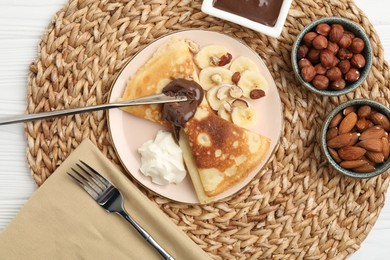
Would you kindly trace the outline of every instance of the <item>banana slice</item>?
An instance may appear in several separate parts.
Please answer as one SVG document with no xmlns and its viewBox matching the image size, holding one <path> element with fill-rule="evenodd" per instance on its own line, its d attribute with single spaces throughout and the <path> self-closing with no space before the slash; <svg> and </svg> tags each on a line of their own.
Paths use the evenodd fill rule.
<svg viewBox="0 0 390 260">
<path fill-rule="evenodd" d="M 259 73 L 259 71 L 258 66 L 249 58 L 244 56 L 240 56 L 233 60 L 233 61 L 230 67 L 230 70 L 233 72 L 238 72 L 242 73 L 247 70 Z"/>
<path fill-rule="evenodd" d="M 227 48 L 223 46 L 217 45 L 210 45 L 202 48 L 195 56 L 195 61 L 199 67 L 201 69 L 218 66 L 218 64 L 222 56 L 226 55 L 229 53 Z M 227 67 L 231 64 L 231 59 L 227 64 L 223 65 L 223 67 Z"/>
<path fill-rule="evenodd" d="M 244 128 L 249 129 L 253 128 L 255 126 L 256 120 L 256 112 L 253 106 L 246 107 L 240 106 L 234 106 L 232 109 L 231 116 L 232 122 L 237 125 Z"/>
<path fill-rule="evenodd" d="M 229 70 L 225 68 L 221 67 L 208 67 L 200 71 L 199 77 L 200 85 L 204 88 L 202 89 L 208 90 L 216 86 L 219 86 L 223 84 L 231 84 L 233 83 L 231 79 L 233 73 Z"/>
<path fill-rule="evenodd" d="M 231 114 L 223 107 L 225 106 L 220 106 L 220 108 L 219 108 L 217 113 L 218 115 L 219 116 L 224 119 L 230 122 L 232 121 Z"/>
<path fill-rule="evenodd" d="M 268 83 L 264 76 L 257 72 L 246 70 L 241 75 L 240 79 L 237 84 L 242 90 L 243 92 L 243 96 L 247 98 L 250 98 L 250 92 L 254 89 L 260 89 L 267 93 L 269 88 Z"/>
<path fill-rule="evenodd" d="M 243 92 L 241 88 L 235 85 L 232 85 L 230 89 L 230 92 L 229 93 L 232 98 L 241 98 L 243 94 Z"/>
<path fill-rule="evenodd" d="M 230 96 L 229 94 L 231 86 L 232 85 L 223 85 L 219 86 L 216 86 L 207 91 L 206 97 L 208 102 L 210 106 L 213 110 L 218 111 L 219 109 L 225 101 L 231 101 L 233 100 Z"/>
</svg>

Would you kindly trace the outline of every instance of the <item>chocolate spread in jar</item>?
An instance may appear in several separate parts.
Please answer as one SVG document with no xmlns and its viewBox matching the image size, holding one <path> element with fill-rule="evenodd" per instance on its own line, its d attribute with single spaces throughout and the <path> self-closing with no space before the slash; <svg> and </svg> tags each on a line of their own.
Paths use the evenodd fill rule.
<svg viewBox="0 0 390 260">
<path fill-rule="evenodd" d="M 172 103 L 167 103 L 163 104 L 162 111 L 162 117 L 167 121 L 173 124 L 174 128 L 174 136 L 176 140 L 179 140 L 179 133 L 181 128 L 194 116 L 198 106 L 202 101 L 204 94 L 204 92 L 202 88 L 199 84 L 192 80 L 180 79 L 175 79 L 165 86 L 162 91 L 165 95 L 172 96 L 187 96 L 187 101 Z"/>
<path fill-rule="evenodd" d="M 213 5 L 216 8 L 235 14 L 265 25 L 270 26 L 274 26 L 278 18 L 283 0 L 221 0 L 214 0 Z"/>
</svg>

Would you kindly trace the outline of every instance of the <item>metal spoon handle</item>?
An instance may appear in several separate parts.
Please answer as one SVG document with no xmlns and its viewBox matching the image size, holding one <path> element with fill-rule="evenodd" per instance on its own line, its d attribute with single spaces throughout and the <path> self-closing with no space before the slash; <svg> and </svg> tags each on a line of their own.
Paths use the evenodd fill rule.
<svg viewBox="0 0 390 260">
<path fill-rule="evenodd" d="M 107 109 L 124 107 L 141 105 L 156 104 L 168 103 L 185 101 L 188 99 L 184 96 L 169 97 L 164 94 L 159 94 L 157 95 L 149 96 L 140 98 L 113 103 L 109 103 L 98 105 L 77 108 L 58 110 L 33 114 L 20 115 L 14 116 L 7 118 L 0 118 L 0 125 L 4 125 L 29 121 L 49 118 L 61 116 L 70 115 Z"/>
</svg>

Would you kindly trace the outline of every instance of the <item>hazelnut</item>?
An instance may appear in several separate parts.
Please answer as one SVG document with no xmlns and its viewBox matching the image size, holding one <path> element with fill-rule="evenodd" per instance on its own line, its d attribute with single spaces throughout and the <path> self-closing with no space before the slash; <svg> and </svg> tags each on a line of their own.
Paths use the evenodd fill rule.
<svg viewBox="0 0 390 260">
<path fill-rule="evenodd" d="M 316 75 L 313 80 L 312 83 L 317 89 L 323 90 L 328 88 L 329 84 L 329 80 L 326 76 L 322 75 Z"/>
<path fill-rule="evenodd" d="M 311 47 L 312 43 L 312 42 L 317 35 L 317 33 L 313 32 L 309 32 L 305 34 L 303 38 L 303 41 L 306 46 Z"/>
<path fill-rule="evenodd" d="M 338 52 L 337 57 L 338 55 L 338 58 L 342 60 L 351 59 L 353 55 L 354 54 L 347 49 L 341 48 Z"/>
<path fill-rule="evenodd" d="M 335 28 L 336 27 L 340 29 L 343 29 L 344 30 L 343 26 L 341 24 L 335 23 L 336 24 L 332 24 L 331 27 L 331 28 Z"/>
<path fill-rule="evenodd" d="M 346 84 L 345 80 L 341 78 L 337 79 L 337 80 L 332 82 L 330 86 L 333 90 L 341 90 L 345 88 Z"/>
<path fill-rule="evenodd" d="M 337 67 L 333 67 L 327 71 L 326 76 L 330 79 L 328 80 L 334 81 L 338 80 L 342 75 L 341 70 Z"/>
<path fill-rule="evenodd" d="M 324 50 L 322 50 L 320 54 L 320 60 L 323 67 L 328 68 L 332 67 L 333 65 L 335 56 L 334 55 L 330 50 L 326 49 Z"/>
<path fill-rule="evenodd" d="M 315 66 L 314 67 L 316 71 L 316 74 L 321 75 L 325 75 L 327 71 L 326 67 L 325 69 L 320 63 Z"/>
<path fill-rule="evenodd" d="M 365 66 L 366 62 L 366 61 L 363 55 L 358 53 L 356 54 L 354 54 L 350 61 L 351 61 L 351 65 L 356 68 L 359 69 L 363 68 Z"/>
<path fill-rule="evenodd" d="M 342 60 L 338 65 L 339 68 L 343 74 L 347 73 L 349 70 L 351 66 L 350 61 L 348 60 Z"/>
<path fill-rule="evenodd" d="M 345 75 L 345 80 L 352 83 L 357 81 L 360 77 L 360 72 L 355 68 L 351 68 Z"/>
<path fill-rule="evenodd" d="M 212 62 L 214 64 L 212 65 L 221 66 L 225 66 L 225 65 L 230 63 L 232 59 L 232 55 L 229 53 L 227 53 L 223 55 L 216 60 Z"/>
<path fill-rule="evenodd" d="M 338 44 L 340 47 L 341 48 L 347 48 L 351 45 L 352 41 L 352 40 L 345 32 L 339 41 Z"/>
<path fill-rule="evenodd" d="M 331 29 L 330 25 L 329 25 L 325 23 L 320 23 L 322 24 L 318 24 L 316 28 L 316 32 L 321 35 L 325 36 L 329 36 L 328 35 Z"/>
<path fill-rule="evenodd" d="M 307 59 L 305 58 L 303 58 L 299 60 L 298 65 L 299 69 L 301 69 L 306 66 L 312 66 L 311 62 Z"/>
<path fill-rule="evenodd" d="M 313 40 L 312 42 L 312 46 L 316 49 L 321 50 L 327 48 L 328 42 L 327 38 L 325 36 L 321 35 L 317 35 Z"/>
<path fill-rule="evenodd" d="M 265 96 L 265 94 L 264 90 L 260 89 L 254 89 L 250 91 L 250 98 L 253 99 L 258 99 Z"/>
<path fill-rule="evenodd" d="M 312 66 L 306 66 L 302 68 L 301 73 L 303 79 L 307 82 L 311 82 L 316 75 L 316 72 L 314 67 Z"/>
<path fill-rule="evenodd" d="M 306 57 L 312 64 L 317 64 L 320 60 L 320 50 L 314 49 L 310 49 Z"/>
<path fill-rule="evenodd" d="M 365 46 L 365 44 L 363 40 L 357 37 L 353 39 L 351 44 L 350 46 L 350 50 L 354 53 L 361 53 L 363 50 Z"/>
<path fill-rule="evenodd" d="M 334 58 L 333 67 L 338 65 L 340 61 L 335 55 Z"/>
<path fill-rule="evenodd" d="M 344 34 L 348 36 L 350 39 L 351 37 L 351 41 L 354 37 L 355 39 L 355 36 L 352 32 L 348 31 L 345 31 Z"/>
<path fill-rule="evenodd" d="M 329 33 L 329 40 L 333 42 L 338 43 L 342 37 L 344 32 L 344 30 L 342 26 L 338 24 L 332 24 L 332 27 Z"/>
<path fill-rule="evenodd" d="M 327 49 L 328 49 L 334 53 L 334 55 L 336 55 L 339 49 L 339 48 L 338 44 L 329 41 L 328 44 Z"/>
<path fill-rule="evenodd" d="M 299 60 L 306 57 L 307 53 L 308 53 L 309 49 L 306 45 L 300 45 L 297 50 L 297 56 L 298 60 Z"/>
<path fill-rule="evenodd" d="M 234 73 L 233 74 L 231 79 L 233 83 L 237 84 L 241 77 L 240 71 L 239 73 L 238 71 Z"/>
</svg>

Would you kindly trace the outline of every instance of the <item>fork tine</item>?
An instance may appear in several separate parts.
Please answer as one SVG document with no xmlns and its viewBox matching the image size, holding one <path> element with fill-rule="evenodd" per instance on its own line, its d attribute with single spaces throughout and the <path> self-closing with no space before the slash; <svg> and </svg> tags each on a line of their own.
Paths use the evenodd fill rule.
<svg viewBox="0 0 390 260">
<path fill-rule="evenodd" d="M 99 176 L 94 176 L 91 174 L 78 163 L 75 164 L 85 173 L 85 174 L 89 176 L 89 177 L 93 182 L 102 192 L 107 188 L 105 184 L 102 182 L 98 180 L 101 180 L 97 177 Z"/>
<path fill-rule="evenodd" d="M 80 162 L 84 165 L 95 174 L 96 174 L 96 175 L 100 181 L 102 181 L 103 184 L 107 187 L 111 186 L 112 184 L 104 177 L 100 174 L 94 169 L 86 163 L 84 161 L 80 160 Z"/>
<path fill-rule="evenodd" d="M 95 199 L 99 196 L 99 192 L 95 189 L 85 177 L 72 167 L 71 168 L 73 171 L 78 177 L 77 179 L 74 175 L 67 173 L 71 176 L 82 186 L 84 190 L 88 192 L 89 195 Z"/>
</svg>

